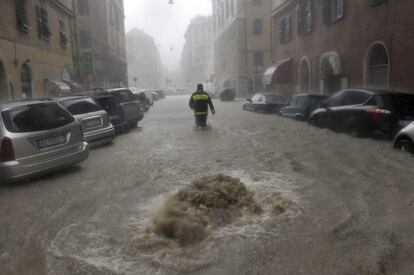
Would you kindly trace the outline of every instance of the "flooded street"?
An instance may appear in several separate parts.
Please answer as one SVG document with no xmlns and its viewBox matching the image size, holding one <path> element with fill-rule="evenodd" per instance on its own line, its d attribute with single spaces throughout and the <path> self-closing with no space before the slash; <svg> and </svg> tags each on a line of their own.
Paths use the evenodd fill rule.
<svg viewBox="0 0 414 275">
<path fill-rule="evenodd" d="M 242 111 L 243 101 L 225 103 L 215 100 L 217 114 L 209 117 L 210 130 L 198 132 L 193 129 L 193 115 L 187 106 L 189 97 L 177 96 L 156 103 L 140 124 L 139 128 L 117 138 L 113 145 L 92 150 L 89 159 L 78 167 L 28 183 L 0 187 L 0 274 L 235 274 L 414 274 L 414 160 L 412 156 L 394 151 L 390 142 L 368 139 L 358 139 L 276 116 Z M 263 210 L 259 213 L 245 213 L 216 222 L 199 242 L 182 246 L 172 240 L 153 233 L 150 228 L 169 196 L 204 176 L 212 176 L 222 174 L 240 180 L 253 195 L 256 202 Z"/>
</svg>

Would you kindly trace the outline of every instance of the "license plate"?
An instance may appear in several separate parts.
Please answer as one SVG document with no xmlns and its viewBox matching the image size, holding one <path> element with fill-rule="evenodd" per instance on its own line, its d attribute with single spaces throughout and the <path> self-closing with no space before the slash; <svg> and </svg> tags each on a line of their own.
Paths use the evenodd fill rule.
<svg viewBox="0 0 414 275">
<path fill-rule="evenodd" d="M 99 126 L 101 125 L 101 121 L 100 119 L 96 119 L 94 120 L 90 120 L 85 122 L 85 126 L 86 128 L 90 128 L 94 127 Z"/>
<path fill-rule="evenodd" d="M 57 145 L 62 144 L 66 142 L 66 137 L 63 135 L 58 135 L 47 138 L 38 140 L 36 142 L 38 148 L 41 149 Z"/>
<path fill-rule="evenodd" d="M 401 120 L 398 122 L 401 127 L 405 127 L 412 123 L 414 121 L 410 120 Z"/>
</svg>

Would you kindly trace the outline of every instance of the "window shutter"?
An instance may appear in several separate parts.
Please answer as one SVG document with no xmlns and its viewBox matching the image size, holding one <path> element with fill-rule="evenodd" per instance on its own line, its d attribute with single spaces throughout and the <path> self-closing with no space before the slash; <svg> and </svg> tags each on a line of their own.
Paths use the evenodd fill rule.
<svg viewBox="0 0 414 275">
<path fill-rule="evenodd" d="M 323 0 L 322 4 L 323 12 L 323 20 L 324 24 L 330 24 L 331 22 L 330 4 L 331 0 Z"/>
<path fill-rule="evenodd" d="M 303 33 L 303 18 L 302 14 L 303 14 L 302 10 L 302 6 L 299 4 L 298 3 L 297 10 L 297 34 L 300 35 Z"/>
</svg>

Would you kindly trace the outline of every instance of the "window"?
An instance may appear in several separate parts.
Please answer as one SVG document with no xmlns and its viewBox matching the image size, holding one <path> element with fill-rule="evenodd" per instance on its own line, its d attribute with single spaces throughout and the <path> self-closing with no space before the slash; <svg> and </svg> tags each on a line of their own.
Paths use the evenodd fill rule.
<svg viewBox="0 0 414 275">
<path fill-rule="evenodd" d="M 383 44 L 377 43 L 372 46 L 369 51 L 368 56 L 368 86 L 378 88 L 384 88 L 388 87 L 389 77 L 389 58 L 387 50 Z"/>
<path fill-rule="evenodd" d="M 385 2 L 385 0 L 369 0 L 370 7 L 371 6 L 373 6 L 381 4 Z"/>
<path fill-rule="evenodd" d="M 21 87 L 22 97 L 25 98 L 32 98 L 32 83 L 31 69 L 28 64 L 27 65 L 26 63 L 22 65 L 20 75 L 21 83 Z"/>
<path fill-rule="evenodd" d="M 346 93 L 342 103 L 341 105 L 346 106 L 353 105 L 357 105 L 365 103 L 371 96 L 372 95 L 366 94 L 368 93 L 354 91 L 350 91 Z"/>
<path fill-rule="evenodd" d="M 257 35 L 261 35 L 263 32 L 263 23 L 262 19 L 258 18 L 257 18 L 253 20 L 253 34 Z"/>
<path fill-rule="evenodd" d="M 38 27 L 38 31 L 39 37 L 45 40 L 49 40 L 52 34 L 49 27 L 48 22 L 48 14 L 46 9 L 42 7 L 38 6 L 36 8 L 37 21 Z"/>
<path fill-rule="evenodd" d="M 263 66 L 264 62 L 263 61 L 263 52 L 255 52 L 253 55 L 254 66 Z"/>
<path fill-rule="evenodd" d="M 291 18 L 289 14 L 288 16 L 287 16 L 281 20 L 280 25 L 280 31 L 279 36 L 280 42 L 285 43 L 291 40 Z"/>
<path fill-rule="evenodd" d="M 63 48 L 66 48 L 68 44 L 69 41 L 68 41 L 65 30 L 65 26 L 64 21 L 60 20 L 59 21 L 59 31 L 60 39 L 60 43 Z"/>
<path fill-rule="evenodd" d="M 323 20 L 325 24 L 330 24 L 344 17 L 344 0 L 323 0 Z"/>
<path fill-rule="evenodd" d="M 304 0 L 306 1 L 301 1 L 298 6 L 297 13 L 298 26 L 297 30 L 299 35 L 303 35 L 308 33 L 312 31 L 313 27 L 313 13 L 314 15 L 313 8 L 313 1 L 311 0 Z"/>
<path fill-rule="evenodd" d="M 262 4 L 262 0 L 252 0 L 253 4 L 252 2 L 253 6 L 261 6 Z"/>
<path fill-rule="evenodd" d="M 80 34 L 80 47 L 83 48 L 91 48 L 91 37 L 90 32 L 86 31 L 81 31 Z"/>
<path fill-rule="evenodd" d="M 299 106 L 305 106 L 306 104 L 306 96 L 298 96 L 296 101 L 296 105 Z"/>
<path fill-rule="evenodd" d="M 327 107 L 332 107 L 339 106 L 340 103 L 343 96 L 343 92 L 339 92 L 335 94 L 334 94 L 325 101 Z"/>
<path fill-rule="evenodd" d="M 3 112 L 2 114 L 7 130 L 14 133 L 21 133 L 28 132 L 43 131 L 58 128 L 73 122 L 74 118 L 66 111 L 56 103 L 42 103 L 40 104 L 33 104 L 16 108 Z"/>
<path fill-rule="evenodd" d="M 80 15 L 84 16 L 88 16 L 89 14 L 89 3 L 88 1 L 90 0 L 78 0 L 78 11 Z"/>
<path fill-rule="evenodd" d="M 76 115 L 89 113 L 94 112 L 100 111 L 103 109 L 92 99 L 77 99 L 73 100 L 68 100 L 60 102 L 72 115 Z"/>
<path fill-rule="evenodd" d="M 17 23 L 17 29 L 23 32 L 28 32 L 30 29 L 28 17 L 27 12 L 27 0 L 16 0 L 15 3 L 16 15 Z"/>
</svg>

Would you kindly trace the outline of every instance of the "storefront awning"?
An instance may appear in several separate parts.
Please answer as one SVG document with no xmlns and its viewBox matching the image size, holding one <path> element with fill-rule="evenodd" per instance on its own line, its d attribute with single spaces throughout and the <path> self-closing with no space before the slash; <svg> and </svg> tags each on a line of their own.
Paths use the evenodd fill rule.
<svg viewBox="0 0 414 275">
<path fill-rule="evenodd" d="M 289 83 L 291 80 L 291 67 L 292 59 L 289 58 L 278 62 L 267 69 L 264 74 L 263 79 L 264 84 L 267 85 L 285 83 Z"/>
</svg>

